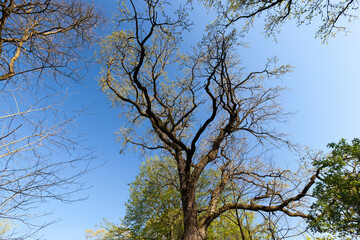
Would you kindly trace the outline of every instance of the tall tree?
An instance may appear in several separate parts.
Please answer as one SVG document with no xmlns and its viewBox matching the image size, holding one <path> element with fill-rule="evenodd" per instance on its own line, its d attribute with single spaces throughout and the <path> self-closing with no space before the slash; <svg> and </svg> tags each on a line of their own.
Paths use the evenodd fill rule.
<svg viewBox="0 0 360 240">
<path fill-rule="evenodd" d="M 121 116 L 127 124 L 119 130 L 119 138 L 125 145 L 129 143 L 147 151 L 160 151 L 171 156 L 176 164 L 181 197 L 184 232 L 183 239 L 206 239 L 208 228 L 215 219 L 229 211 L 237 209 L 272 214 L 278 212 L 293 217 L 311 217 L 302 212 L 302 200 L 315 182 L 318 172 L 314 172 L 308 181 L 291 181 L 295 174 L 287 170 L 278 169 L 258 156 L 248 155 L 254 144 L 270 142 L 274 143 L 285 142 L 280 135 L 267 126 L 273 121 L 282 120 L 284 115 L 277 101 L 282 88 L 270 86 L 266 79 L 279 77 L 289 70 L 289 66 L 274 67 L 274 61 L 270 61 L 263 70 L 247 73 L 240 67 L 237 52 L 238 41 L 236 30 L 230 30 L 219 25 L 209 25 L 201 42 L 193 49 L 193 54 L 184 54 L 181 50 L 181 33 L 189 27 L 185 8 L 175 9 L 170 3 L 152 0 L 144 1 L 141 7 L 131 0 L 121 4 L 119 16 L 119 28 L 102 41 L 102 49 L 99 55 L 99 63 L 104 67 L 100 82 L 102 89 L 113 103 L 114 107 L 122 111 Z M 216 168 L 220 175 L 213 181 L 206 198 L 206 206 L 200 210 L 196 194 L 200 177 L 206 169 Z M 222 196 L 225 189 L 232 186 L 236 187 L 236 197 L 230 201 Z M 164 12 L 175 12 L 171 17 Z"/>
<path fill-rule="evenodd" d="M 34 214 L 31 210 L 47 199 L 57 199 L 63 201 L 71 201 L 70 194 L 77 191 L 81 185 L 76 184 L 75 179 L 85 172 L 90 157 L 73 153 L 79 139 L 70 137 L 68 129 L 76 116 L 69 116 L 63 110 L 62 104 L 67 94 L 64 86 L 68 85 L 67 80 L 80 80 L 79 66 L 83 65 L 81 49 L 89 47 L 94 38 L 94 28 L 100 20 L 101 14 L 94 6 L 86 2 L 78 0 L 5 0 L 0 2 L 0 103 L 0 122 L 1 126 L 0 143 L 0 218 L 31 225 L 30 218 L 41 214 Z M 65 156 L 67 152 L 73 155 Z"/>
</svg>

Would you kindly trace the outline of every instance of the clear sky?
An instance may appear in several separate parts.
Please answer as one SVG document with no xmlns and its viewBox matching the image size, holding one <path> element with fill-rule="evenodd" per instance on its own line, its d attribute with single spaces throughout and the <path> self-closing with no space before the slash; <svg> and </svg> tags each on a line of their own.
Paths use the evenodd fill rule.
<svg viewBox="0 0 360 240">
<path fill-rule="evenodd" d="M 328 44 L 321 44 L 320 39 L 315 39 L 316 25 L 298 27 L 292 23 L 286 24 L 277 38 L 277 44 L 271 39 L 266 39 L 262 33 L 261 24 L 257 24 L 249 33 L 246 39 L 249 44 L 250 48 L 240 50 L 242 61 L 249 70 L 257 70 L 263 68 L 267 58 L 278 56 L 281 64 L 290 64 L 296 67 L 292 72 L 284 77 L 281 84 L 291 89 L 281 98 L 286 110 L 296 112 L 280 129 L 291 134 L 293 141 L 317 149 L 326 149 L 326 144 L 333 141 L 337 141 L 341 138 L 351 139 L 355 137 L 360 137 L 359 114 L 357 107 L 360 102 L 360 81 L 359 77 L 360 69 L 360 34 L 359 21 L 348 24 L 350 32 L 347 37 L 340 33 L 334 38 L 330 39 Z M 71 90 L 79 93 L 68 99 L 66 108 L 73 108 L 91 105 L 87 112 L 76 122 L 74 130 L 87 134 L 88 144 L 94 147 L 98 152 L 100 156 L 95 162 L 100 165 L 105 162 L 103 166 L 94 170 L 85 176 L 83 180 L 93 187 L 83 192 L 83 196 L 88 196 L 87 200 L 70 204 L 54 202 L 44 205 L 39 209 L 52 210 L 53 214 L 49 219 L 61 219 L 61 221 L 48 227 L 41 232 L 44 238 L 51 240 L 83 240 L 85 229 L 92 229 L 105 218 L 116 223 L 119 218 L 124 216 L 125 209 L 124 204 L 128 197 L 128 188 L 127 184 L 133 181 L 138 172 L 141 161 L 137 153 L 129 152 L 119 155 L 120 144 L 116 143 L 114 133 L 121 124 L 116 110 L 112 109 L 106 98 L 98 89 L 97 80 L 99 67 L 93 66 L 89 71 L 82 85 L 74 86 Z M 117 8 L 117 1 L 103 0 L 94 1 L 111 18 L 111 12 Z M 288 164 L 292 164 L 291 155 L 280 154 L 274 158 L 280 158 Z M 203 23 L 207 21 L 206 12 L 193 14 Z M 201 37 L 199 31 L 193 33 L 194 37 Z M 111 27 L 103 29 L 105 33 L 110 33 Z"/>
</svg>

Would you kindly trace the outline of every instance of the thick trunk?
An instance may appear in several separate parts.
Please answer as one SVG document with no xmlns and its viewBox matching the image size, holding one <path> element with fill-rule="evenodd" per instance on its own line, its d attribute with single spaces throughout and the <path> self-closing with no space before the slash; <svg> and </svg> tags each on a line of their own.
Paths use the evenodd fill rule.
<svg viewBox="0 0 360 240">
<path fill-rule="evenodd" d="M 183 219 L 184 227 L 184 231 L 183 240 L 202 240 L 205 238 L 202 238 L 201 234 L 198 228 L 197 213 L 197 207 L 195 199 L 195 187 L 194 189 L 191 188 L 184 191 L 182 191 L 182 199 L 183 209 L 184 221 Z"/>
<path fill-rule="evenodd" d="M 198 229 L 197 216 L 197 209 L 195 201 L 195 197 L 194 199 L 187 199 L 190 200 L 183 203 L 184 224 L 184 232 L 183 239 L 186 240 L 202 240 L 200 236 L 200 233 Z"/>
<path fill-rule="evenodd" d="M 186 240 L 206 240 L 207 238 L 207 232 L 208 226 L 206 225 L 199 226 L 198 224 L 197 217 L 197 208 L 195 208 L 196 210 L 189 212 L 191 211 L 186 211 L 186 214 L 184 208 L 184 234 L 183 239 Z"/>
<path fill-rule="evenodd" d="M 188 222 L 190 221 L 184 219 L 184 231 L 183 240 L 202 240 L 200 233 L 197 227 L 197 225 L 191 218 L 191 222 Z"/>
</svg>

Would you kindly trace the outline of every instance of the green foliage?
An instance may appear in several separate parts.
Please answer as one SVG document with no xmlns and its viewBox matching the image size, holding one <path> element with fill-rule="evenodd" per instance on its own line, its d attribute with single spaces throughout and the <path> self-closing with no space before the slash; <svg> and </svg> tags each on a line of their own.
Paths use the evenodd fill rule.
<svg viewBox="0 0 360 240">
<path fill-rule="evenodd" d="M 207 239 L 212 240 L 224 239 L 231 240 L 267 240 L 272 239 L 270 235 L 265 224 L 255 224 L 255 214 L 251 212 L 239 211 L 234 210 L 226 212 L 222 215 L 211 224 L 208 233 Z"/>
<path fill-rule="evenodd" d="M 120 226 L 105 221 L 98 230 L 87 230 L 86 235 L 87 239 L 99 240 L 132 239 L 136 240 L 151 239 L 181 239 L 183 231 L 183 221 L 179 189 L 179 181 L 177 177 L 175 163 L 170 158 L 150 158 L 140 166 L 140 172 L 134 181 L 130 185 L 130 197 L 126 205 L 126 214 Z M 255 219 L 255 214 L 232 210 L 225 213 L 213 221 L 208 230 L 207 235 L 207 239 L 211 240 L 222 239 L 234 240 L 263 239 L 270 239 L 264 225 L 254 223 Z M 205 171 L 198 183 L 200 189 L 197 193 L 197 201 L 200 209 L 206 206 L 208 199 L 208 190 L 216 177 L 218 173 L 211 169 Z"/>
<path fill-rule="evenodd" d="M 336 239 L 330 236 L 318 237 L 312 238 L 308 236 L 306 236 L 306 240 L 334 240 Z"/>
<path fill-rule="evenodd" d="M 309 221 L 311 229 L 318 232 L 325 232 L 333 234 L 360 236 L 360 230 L 359 226 L 360 222 L 360 207 L 359 203 L 360 195 L 360 140 L 355 138 L 350 145 L 345 139 L 340 140 L 339 143 L 331 143 L 327 146 L 333 150 L 330 155 L 323 159 L 314 161 L 314 165 L 318 168 L 324 168 L 321 175 L 319 177 L 321 181 L 318 182 L 313 192 L 313 196 L 318 200 L 311 206 L 311 214 L 314 218 Z"/>
<path fill-rule="evenodd" d="M 180 194 L 177 190 L 178 186 L 178 181 L 174 180 L 175 172 L 174 164 L 171 164 L 170 160 L 166 159 L 162 161 L 157 158 L 147 160 L 141 167 L 139 175 L 136 177 L 135 181 L 130 184 L 130 198 L 126 205 L 127 208 L 124 223 L 129 229 L 131 233 L 132 239 L 143 239 L 143 237 L 154 239 L 161 239 L 165 237 L 166 239 L 178 239 L 182 232 L 182 224 Z M 177 238 L 173 237 L 178 236 Z"/>
<path fill-rule="evenodd" d="M 104 218 L 104 222 L 101 224 L 99 229 L 95 230 L 86 230 L 85 233 L 85 238 L 91 240 L 119 240 L 130 239 L 130 234 L 126 227 L 122 223 L 119 227 L 110 222 L 105 219 Z"/>
<path fill-rule="evenodd" d="M 3 237 L 14 228 L 14 226 L 9 220 L 3 219 L 4 220 L 0 220 L 0 237 Z"/>
</svg>

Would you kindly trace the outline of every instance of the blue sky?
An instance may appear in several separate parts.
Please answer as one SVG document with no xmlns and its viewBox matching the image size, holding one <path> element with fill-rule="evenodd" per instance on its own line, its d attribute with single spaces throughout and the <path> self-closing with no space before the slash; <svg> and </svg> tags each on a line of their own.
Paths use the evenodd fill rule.
<svg viewBox="0 0 360 240">
<path fill-rule="evenodd" d="M 360 83 L 359 79 L 360 67 L 360 34 L 359 21 L 348 24 L 350 32 L 347 37 L 341 33 L 335 38 L 330 39 L 328 44 L 321 44 L 321 39 L 315 39 L 316 24 L 298 27 L 293 23 L 286 24 L 277 38 L 277 44 L 271 39 L 266 39 L 262 31 L 262 24 L 257 24 L 248 34 L 246 40 L 251 48 L 241 50 L 240 54 L 243 63 L 250 70 L 262 69 L 268 57 L 278 56 L 280 63 L 295 65 L 293 72 L 286 75 L 280 83 L 290 89 L 282 98 L 286 111 L 298 112 L 280 127 L 282 131 L 291 134 L 293 141 L 316 149 L 326 149 L 326 144 L 333 141 L 337 141 L 341 138 L 351 139 L 355 137 L 360 137 L 359 114 L 357 106 L 360 102 Z M 95 162 L 96 166 L 104 163 L 103 167 L 93 170 L 82 179 L 93 187 L 81 193 L 84 196 L 88 196 L 87 200 L 70 204 L 52 202 L 40 208 L 46 210 L 52 210 L 53 214 L 47 219 L 61 219 L 61 221 L 48 227 L 42 231 L 42 235 L 48 240 L 83 240 L 85 229 L 92 229 L 105 218 L 116 223 L 119 218 L 124 216 L 125 209 L 124 204 L 128 197 L 128 184 L 135 179 L 141 160 L 137 153 L 129 152 L 119 155 L 120 144 L 116 143 L 114 133 L 121 123 L 115 109 L 111 108 L 105 96 L 98 89 L 97 81 L 99 66 L 93 66 L 89 71 L 82 85 L 76 85 L 69 89 L 78 94 L 69 98 L 65 107 L 69 109 L 91 105 L 87 111 L 76 123 L 74 130 L 86 134 L 89 144 L 95 148 L 100 156 Z M 94 3 L 104 10 L 110 18 L 117 5 L 116 1 L 102 1 L 98 0 Z M 274 157 L 279 158 L 287 164 L 292 164 L 293 156 L 288 154 L 280 154 Z M 200 27 L 207 21 L 206 12 L 193 14 L 201 21 Z M 199 31 L 193 33 L 193 39 L 200 38 Z M 111 27 L 106 27 L 103 32 L 110 32 Z"/>
</svg>

